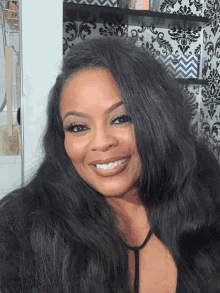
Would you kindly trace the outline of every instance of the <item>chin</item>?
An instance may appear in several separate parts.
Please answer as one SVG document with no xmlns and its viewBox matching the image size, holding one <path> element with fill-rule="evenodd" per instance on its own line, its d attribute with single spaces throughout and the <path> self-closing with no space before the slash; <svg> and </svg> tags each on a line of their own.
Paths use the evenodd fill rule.
<svg viewBox="0 0 220 293">
<path fill-rule="evenodd" d="M 106 197 L 121 197 L 131 190 L 132 186 L 130 187 L 125 188 L 119 187 L 104 189 L 99 189 L 98 191 L 104 195 Z"/>
<path fill-rule="evenodd" d="M 135 183 L 137 179 L 135 180 L 131 180 L 131 182 L 128 182 L 128 180 L 118 180 L 108 179 L 107 177 L 107 182 L 105 181 L 101 183 L 102 182 L 95 182 L 95 180 L 88 180 L 88 178 L 87 178 L 85 179 L 84 179 L 87 183 L 88 184 L 94 189 L 105 196 L 106 197 L 121 197 L 131 190 L 134 186 L 134 182 Z"/>
</svg>

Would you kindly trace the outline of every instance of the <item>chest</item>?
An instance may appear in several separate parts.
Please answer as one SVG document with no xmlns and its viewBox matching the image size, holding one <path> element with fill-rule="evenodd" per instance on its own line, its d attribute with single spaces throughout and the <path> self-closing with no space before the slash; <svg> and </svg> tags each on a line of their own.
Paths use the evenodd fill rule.
<svg viewBox="0 0 220 293">
<path fill-rule="evenodd" d="M 177 269 L 174 261 L 171 255 L 168 250 L 160 240 L 153 234 L 147 244 L 143 248 L 139 250 L 139 293 L 175 293 L 177 284 Z M 135 255 L 132 250 L 128 250 L 128 259 L 130 287 L 132 293 L 133 293 L 135 274 Z"/>
</svg>

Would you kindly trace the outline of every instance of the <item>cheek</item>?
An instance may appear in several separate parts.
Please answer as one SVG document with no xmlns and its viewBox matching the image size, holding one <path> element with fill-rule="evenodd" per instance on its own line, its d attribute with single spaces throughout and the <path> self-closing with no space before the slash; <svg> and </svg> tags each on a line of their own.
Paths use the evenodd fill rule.
<svg viewBox="0 0 220 293">
<path fill-rule="evenodd" d="M 131 177 L 135 177 L 138 178 L 140 176 L 141 172 L 141 161 L 138 153 L 136 151 L 135 154 L 133 156 L 132 164 L 131 164 L 129 173 Z M 129 177 L 129 175 L 127 176 Z M 129 179 L 131 178 L 127 178 Z"/>
<path fill-rule="evenodd" d="M 83 159 L 84 155 L 84 150 L 81 144 L 77 144 L 70 139 L 66 138 L 65 139 L 65 144 L 64 142 L 65 149 L 68 155 L 73 163 L 76 164 L 80 163 Z"/>
<path fill-rule="evenodd" d="M 141 173 L 141 161 L 138 152 L 136 144 L 135 136 L 134 134 L 134 130 L 132 126 L 131 130 L 130 141 L 130 145 L 132 145 L 132 150 L 131 152 L 133 157 L 132 164 L 130 166 L 130 170 L 129 174 L 133 174 L 131 176 L 139 177 Z"/>
</svg>

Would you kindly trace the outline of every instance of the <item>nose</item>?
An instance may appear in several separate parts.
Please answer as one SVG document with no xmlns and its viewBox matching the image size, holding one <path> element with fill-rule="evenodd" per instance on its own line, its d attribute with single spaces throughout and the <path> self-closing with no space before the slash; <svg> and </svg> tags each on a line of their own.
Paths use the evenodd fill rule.
<svg viewBox="0 0 220 293">
<path fill-rule="evenodd" d="M 117 137 L 114 134 L 114 129 L 107 130 L 105 127 L 101 127 L 97 129 L 94 132 L 91 143 L 91 147 L 92 151 L 106 151 L 110 148 L 115 147 L 117 146 L 119 142 Z"/>
</svg>

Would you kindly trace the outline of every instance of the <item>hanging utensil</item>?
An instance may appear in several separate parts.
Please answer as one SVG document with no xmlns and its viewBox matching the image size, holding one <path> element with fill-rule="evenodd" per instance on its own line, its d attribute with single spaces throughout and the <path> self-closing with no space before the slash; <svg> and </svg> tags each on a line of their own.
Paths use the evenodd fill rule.
<svg viewBox="0 0 220 293">
<path fill-rule="evenodd" d="M 12 62 L 13 58 L 12 47 L 7 45 L 5 47 L 5 68 L 6 86 L 6 90 L 7 112 L 7 117 L 8 125 L 4 125 L 0 126 L 0 155 L 11 155 L 20 154 L 20 141 L 21 143 L 20 134 L 20 127 L 17 122 L 14 126 L 13 124 L 12 101 L 12 84 L 13 66 Z M 19 93 L 18 89 L 19 87 L 18 82 L 19 84 L 19 78 L 18 74 L 19 72 L 19 68 L 17 64 L 16 73 L 16 84 L 17 100 L 17 104 L 19 108 Z"/>
</svg>

